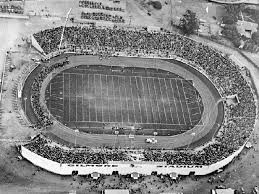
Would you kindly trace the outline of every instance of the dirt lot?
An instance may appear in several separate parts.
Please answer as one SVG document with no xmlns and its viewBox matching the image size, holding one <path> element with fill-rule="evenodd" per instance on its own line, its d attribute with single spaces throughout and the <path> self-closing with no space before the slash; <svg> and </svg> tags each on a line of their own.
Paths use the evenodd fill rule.
<svg viewBox="0 0 259 194">
<path fill-rule="evenodd" d="M 237 189 L 243 187 L 246 192 L 250 193 L 253 186 L 259 185 L 259 144 L 258 142 L 259 128 L 257 124 L 251 141 L 254 147 L 248 150 L 247 149 L 242 152 L 239 158 L 229 165 L 224 171 L 219 174 L 193 178 L 191 177 L 184 177 L 177 183 L 171 183 L 167 178 L 163 179 L 152 176 L 146 177 L 136 182 L 128 181 L 125 179 L 112 176 L 107 177 L 96 183 L 85 177 L 77 177 L 77 178 L 57 176 L 39 169 L 28 162 L 23 160 L 19 162 L 17 159 L 18 153 L 14 145 L 16 141 L 20 141 L 35 133 L 34 130 L 20 126 L 11 107 L 11 88 L 17 75 L 18 69 L 8 75 L 8 83 L 5 84 L 9 90 L 5 92 L 1 108 L 3 111 L 1 122 L 2 126 L 0 130 L 0 150 L 1 148 L 0 157 L 0 193 L 67 193 L 72 190 L 77 190 L 77 193 L 95 193 L 103 188 L 114 188 L 118 186 L 131 189 L 137 193 L 147 193 L 172 192 L 195 193 L 199 194 L 207 193 L 217 185 L 222 184 Z M 63 19 L 34 17 L 29 20 L 7 20 L 0 19 L 0 59 L 1 71 L 3 68 L 3 63 L 6 51 L 10 49 L 22 52 L 14 57 L 14 62 L 19 65 L 22 57 L 24 62 L 29 62 L 29 57 L 26 59 L 28 52 L 36 52 L 25 47 L 20 48 L 17 44 L 26 44 L 21 38 L 39 30 L 62 24 Z M 164 7 L 162 11 L 152 14 L 152 16 L 148 16 L 145 10 L 141 9 L 137 1 L 128 1 L 128 16 L 132 16 L 132 24 L 146 24 L 152 26 L 168 26 L 169 22 L 166 10 L 170 11 L 168 7 Z M 255 83 L 257 83 L 257 89 L 259 89 L 259 60 L 257 55 L 247 54 L 258 66 L 254 66 L 236 52 L 228 48 L 226 48 L 211 42 L 205 41 L 210 45 L 226 53 L 233 54 L 239 64 L 246 66 L 250 71 Z M 207 3 L 203 1 L 182 0 L 182 4 L 178 1 L 172 1 L 180 5 L 174 7 L 174 13 L 184 12 L 186 8 L 200 9 L 203 16 L 207 17 L 204 9 Z M 210 176 L 216 178 L 212 184 L 207 182 Z M 205 42 L 200 37 L 199 40 Z"/>
</svg>

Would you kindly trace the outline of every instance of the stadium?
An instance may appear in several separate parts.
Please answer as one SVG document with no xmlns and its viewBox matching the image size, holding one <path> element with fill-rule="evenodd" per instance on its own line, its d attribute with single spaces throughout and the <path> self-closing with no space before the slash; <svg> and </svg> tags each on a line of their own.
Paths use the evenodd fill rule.
<svg viewBox="0 0 259 194">
<path fill-rule="evenodd" d="M 250 83 L 243 77 L 240 69 L 231 59 L 214 49 L 181 35 L 162 31 L 149 31 L 148 29 L 100 28 L 71 26 L 64 28 L 64 34 L 62 38 L 62 27 L 44 30 L 32 35 L 31 43 L 44 55 L 44 59 L 40 64 L 36 64 L 27 71 L 27 75 L 22 78 L 21 94 L 19 98 L 26 123 L 42 131 L 31 142 L 19 147 L 21 155 L 35 165 L 54 173 L 62 175 L 90 175 L 97 178 L 102 174 L 130 174 L 137 179 L 141 175 L 159 174 L 170 175 L 205 175 L 221 169 L 232 161 L 242 150 L 249 138 L 254 128 L 256 115 L 255 96 Z"/>
</svg>

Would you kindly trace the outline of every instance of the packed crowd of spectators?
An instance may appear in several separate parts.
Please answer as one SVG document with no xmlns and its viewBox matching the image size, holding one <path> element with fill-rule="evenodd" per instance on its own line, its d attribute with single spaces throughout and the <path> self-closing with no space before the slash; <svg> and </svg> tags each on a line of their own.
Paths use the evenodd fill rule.
<svg viewBox="0 0 259 194">
<path fill-rule="evenodd" d="M 60 63 L 55 63 L 55 64 L 48 67 L 43 67 L 37 77 L 35 77 L 33 83 L 31 87 L 32 87 L 31 102 L 34 112 L 36 115 L 38 119 L 38 124 L 35 126 L 40 127 L 44 127 L 52 125 L 53 123 L 50 119 L 49 114 L 45 111 L 40 103 L 40 92 L 42 84 L 42 83 L 49 73 L 51 73 L 54 69 L 62 67 L 67 64 L 67 61 Z"/>
<path fill-rule="evenodd" d="M 97 2 L 85 0 L 81 1 L 79 1 L 79 7 L 87 8 L 96 9 L 101 9 L 111 11 L 117 11 L 124 12 L 125 10 L 120 7 L 112 7 L 104 5 L 102 2 Z"/>
<path fill-rule="evenodd" d="M 8 13 L 23 14 L 24 12 L 24 10 L 21 6 L 17 5 L 0 5 L 0 12 L 3 13 Z"/>
<path fill-rule="evenodd" d="M 73 164 L 71 163 L 98 164 L 104 164 L 108 162 L 109 161 L 125 161 L 129 160 L 129 158 L 125 152 L 119 150 L 113 149 L 108 149 L 110 150 L 105 149 L 99 150 L 98 151 L 90 149 L 73 149 L 69 150 L 62 149 L 62 148 L 55 145 L 51 145 L 51 141 L 43 137 L 39 136 L 34 139 L 34 141 L 29 144 L 28 143 L 25 147 L 31 151 L 43 157 L 59 163 L 68 163 Z"/>
<path fill-rule="evenodd" d="M 81 12 L 81 19 L 96 20 L 107 21 L 115 23 L 125 23 L 125 21 L 123 17 L 118 15 L 113 15 L 100 12 L 95 12 L 97 13 L 93 12 L 92 13 L 86 12 Z"/>
<path fill-rule="evenodd" d="M 228 120 L 222 124 L 220 131 L 215 138 L 215 143 L 211 144 L 199 151 L 195 152 L 172 151 L 146 150 L 143 152 L 144 160 L 149 161 L 165 161 L 169 164 L 185 164 L 183 165 L 193 164 L 208 165 L 224 159 L 235 151 L 248 140 L 254 127 L 256 112 L 256 108 L 253 94 L 249 85 L 241 74 L 238 66 L 220 52 L 213 49 L 208 46 L 177 34 L 158 32 L 138 31 L 113 28 L 114 29 L 103 29 L 79 27 L 66 27 L 64 38 L 69 44 L 77 46 L 67 49 L 81 53 L 85 52 L 95 54 L 102 51 L 115 56 L 119 54 L 134 56 L 153 56 L 171 58 L 175 56 L 192 62 L 190 64 L 204 72 L 213 82 L 223 97 L 231 95 L 237 94 L 239 99 L 240 103 L 235 106 L 225 104 L 225 120 Z M 57 44 L 60 39 L 60 35 L 61 27 L 38 32 L 34 36 L 46 53 L 57 51 Z M 39 150 L 35 149 L 39 154 L 44 149 Z"/>
</svg>

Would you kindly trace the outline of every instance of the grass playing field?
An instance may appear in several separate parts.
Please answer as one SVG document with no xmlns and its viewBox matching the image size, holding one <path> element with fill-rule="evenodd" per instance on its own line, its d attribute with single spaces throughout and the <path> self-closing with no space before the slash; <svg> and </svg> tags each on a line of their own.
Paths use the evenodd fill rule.
<svg viewBox="0 0 259 194">
<path fill-rule="evenodd" d="M 125 126 L 134 125 L 143 128 L 134 132 L 137 134 L 152 134 L 155 130 L 160 135 L 175 135 L 189 130 L 199 122 L 203 111 L 203 105 L 200 97 L 197 91 L 189 80 L 185 80 L 176 74 L 159 69 L 150 69 L 131 67 L 124 68 L 122 67 L 110 67 L 97 65 L 85 66 L 81 65 L 64 71 L 54 77 L 48 86 L 46 94 L 47 105 L 53 116 L 63 123 L 72 128 L 77 128 L 82 131 L 93 133 L 110 133 L 114 132 L 110 126 L 124 126 L 124 130 L 119 133 L 126 133 Z"/>
</svg>

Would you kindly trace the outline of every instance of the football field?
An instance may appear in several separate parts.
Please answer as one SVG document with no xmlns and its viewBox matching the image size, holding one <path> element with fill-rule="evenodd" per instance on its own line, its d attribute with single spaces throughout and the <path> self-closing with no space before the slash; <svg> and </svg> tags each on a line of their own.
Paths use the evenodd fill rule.
<svg viewBox="0 0 259 194">
<path fill-rule="evenodd" d="M 152 134 L 155 130 L 160 135 L 173 135 L 185 132 L 199 123 L 203 112 L 203 104 L 200 96 L 190 80 L 186 80 L 176 74 L 159 69 L 131 67 L 126 67 L 95 65 L 81 65 L 66 70 L 55 76 L 51 81 L 47 88 L 46 95 L 47 105 L 53 116 L 61 122 L 72 128 L 77 128 L 82 131 L 92 133 L 112 133 L 113 131 L 106 128 L 107 125 L 112 126 L 116 125 L 125 126 L 134 125 L 142 128 L 135 133 L 138 134 Z"/>
</svg>

